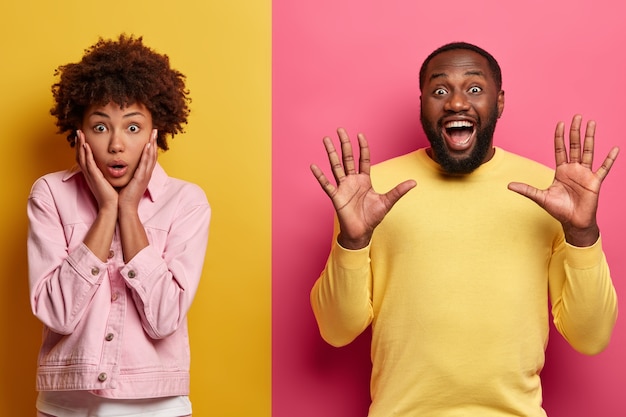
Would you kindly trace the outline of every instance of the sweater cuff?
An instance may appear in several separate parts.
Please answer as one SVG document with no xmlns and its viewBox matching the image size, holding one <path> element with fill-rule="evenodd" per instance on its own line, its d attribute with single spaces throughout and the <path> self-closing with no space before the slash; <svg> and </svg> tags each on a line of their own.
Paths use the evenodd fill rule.
<svg viewBox="0 0 626 417">
<path fill-rule="evenodd" d="M 367 246 L 363 248 L 355 250 L 348 249 L 343 247 L 335 240 L 335 244 L 333 248 L 333 255 L 336 265 L 344 269 L 352 270 L 359 269 L 365 266 L 371 261 L 369 256 L 371 243 Z"/>
<path fill-rule="evenodd" d="M 603 253 L 601 237 L 599 237 L 597 241 L 592 246 L 586 247 L 580 247 L 574 246 L 566 242 L 565 251 L 565 258 L 568 265 L 573 268 L 578 269 L 587 269 L 595 267 L 602 259 L 604 255 Z"/>
</svg>

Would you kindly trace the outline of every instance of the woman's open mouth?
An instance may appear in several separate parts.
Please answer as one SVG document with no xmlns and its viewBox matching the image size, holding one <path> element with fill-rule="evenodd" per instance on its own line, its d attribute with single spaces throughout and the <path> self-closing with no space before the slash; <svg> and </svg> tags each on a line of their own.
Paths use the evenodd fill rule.
<svg viewBox="0 0 626 417">
<path fill-rule="evenodd" d="M 113 164 L 108 166 L 108 171 L 111 177 L 116 178 L 122 177 L 126 174 L 128 167 L 126 164 L 118 163 L 120 164 Z"/>
</svg>

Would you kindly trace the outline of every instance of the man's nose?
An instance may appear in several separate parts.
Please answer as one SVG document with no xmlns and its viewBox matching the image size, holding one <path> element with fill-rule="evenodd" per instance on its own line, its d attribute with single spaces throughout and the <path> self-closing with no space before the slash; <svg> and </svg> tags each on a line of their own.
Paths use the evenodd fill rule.
<svg viewBox="0 0 626 417">
<path fill-rule="evenodd" d="M 466 95 L 461 92 L 456 91 L 450 94 L 449 98 L 446 103 L 446 110 L 455 112 L 459 112 L 463 111 L 468 110 L 469 106 L 469 102 L 467 99 Z"/>
</svg>

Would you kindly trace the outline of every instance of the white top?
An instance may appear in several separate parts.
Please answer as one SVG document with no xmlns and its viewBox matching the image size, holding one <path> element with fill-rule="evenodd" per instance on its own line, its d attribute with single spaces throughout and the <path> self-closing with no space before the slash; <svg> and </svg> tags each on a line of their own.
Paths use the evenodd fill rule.
<svg viewBox="0 0 626 417">
<path fill-rule="evenodd" d="M 188 396 L 181 396 L 139 399 L 113 399 L 95 396 L 88 391 L 41 391 L 38 396 L 36 405 L 38 411 L 60 417 L 177 417 L 190 415 L 192 411 L 191 404 Z"/>
</svg>

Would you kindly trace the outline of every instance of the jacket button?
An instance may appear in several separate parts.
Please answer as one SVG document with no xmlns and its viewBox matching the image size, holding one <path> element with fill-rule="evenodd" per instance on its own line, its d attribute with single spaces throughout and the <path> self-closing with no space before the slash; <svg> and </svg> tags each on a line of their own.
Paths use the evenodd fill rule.
<svg viewBox="0 0 626 417">
<path fill-rule="evenodd" d="M 107 374 L 103 372 L 98 375 L 98 379 L 101 383 L 102 382 L 106 381 L 107 377 Z"/>
<path fill-rule="evenodd" d="M 110 259 L 114 257 L 114 251 L 112 250 L 110 250 L 108 255 L 108 259 Z"/>
<path fill-rule="evenodd" d="M 128 273 L 128 277 L 131 278 L 131 279 L 136 277 L 136 272 L 134 270 L 130 270 Z"/>
<path fill-rule="evenodd" d="M 112 341 L 114 339 L 114 335 L 113 333 L 109 333 L 105 336 L 105 340 L 108 341 Z"/>
<path fill-rule="evenodd" d="M 91 269 L 91 273 L 93 276 L 97 276 L 99 273 L 99 269 L 98 267 L 94 267 Z"/>
</svg>

